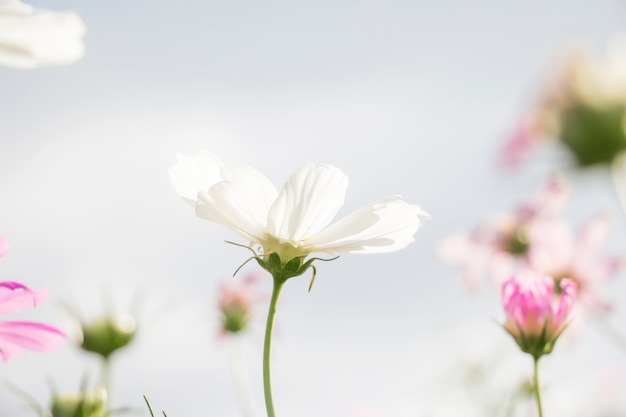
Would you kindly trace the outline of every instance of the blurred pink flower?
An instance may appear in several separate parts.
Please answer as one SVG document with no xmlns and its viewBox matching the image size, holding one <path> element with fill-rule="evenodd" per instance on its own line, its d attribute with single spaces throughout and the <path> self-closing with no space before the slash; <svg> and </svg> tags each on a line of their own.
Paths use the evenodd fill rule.
<svg viewBox="0 0 626 417">
<path fill-rule="evenodd" d="M 530 151 L 534 146 L 543 139 L 545 129 L 542 125 L 542 114 L 538 110 L 528 116 L 526 120 L 522 121 L 519 125 L 508 138 L 500 150 L 498 158 L 498 162 L 504 169 L 515 169 L 519 168 Z"/>
<path fill-rule="evenodd" d="M 534 231 L 541 229 L 540 225 L 554 218 L 562 209 L 569 195 L 569 189 L 559 175 L 551 175 L 545 183 L 529 198 L 521 203 L 511 212 L 491 219 L 480 224 L 469 234 L 457 234 L 444 239 L 439 246 L 439 255 L 446 261 L 460 265 L 462 270 L 461 275 L 463 282 L 468 289 L 473 290 L 478 288 L 484 275 L 489 276 L 494 282 L 499 287 L 504 280 L 513 273 L 516 263 L 521 262 L 525 263 L 530 249 L 535 241 Z"/>
<path fill-rule="evenodd" d="M 612 164 L 616 157 L 626 151 L 626 138 L 624 134 L 623 123 L 626 101 L 626 37 L 622 35 L 610 41 L 605 57 L 599 58 L 590 55 L 586 50 L 579 48 L 570 52 L 557 64 L 538 94 L 538 99 L 513 133 L 504 144 L 499 155 L 499 161 L 504 168 L 517 168 L 530 149 L 540 142 L 555 141 L 569 150 L 580 167 L 598 164 Z"/>
<path fill-rule="evenodd" d="M 602 249 L 607 237 L 609 230 L 610 221 L 607 215 L 598 215 L 586 222 L 576 234 L 566 222 L 557 220 L 543 224 L 532 233 L 536 236 L 535 242 L 529 250 L 528 257 L 528 263 L 530 268 L 537 272 L 552 276 L 558 282 L 562 277 L 567 277 L 576 283 L 579 299 L 588 306 L 608 310 L 610 306 L 608 301 L 604 299 L 603 292 L 605 284 L 626 264 L 626 259 L 622 256 L 607 256 L 602 253 Z"/>
<path fill-rule="evenodd" d="M 222 282 L 219 287 L 218 306 L 220 314 L 221 326 L 220 335 L 239 333 L 247 329 L 250 321 L 254 314 L 256 304 L 262 301 L 268 301 L 268 297 L 258 291 L 256 285 L 260 280 L 260 273 L 250 273 L 241 281 L 235 281 L 231 280 Z"/>
<path fill-rule="evenodd" d="M 0 257 L 4 256 L 8 251 L 10 249 L 10 245 L 8 241 L 4 238 L 0 237 Z"/>
<path fill-rule="evenodd" d="M 504 327 L 513 337 L 523 351 L 537 357 L 551 352 L 557 339 L 567 324 L 568 319 L 576 299 L 576 283 L 568 278 L 559 279 L 557 287 L 557 292 L 555 296 L 555 286 L 553 278 L 543 275 L 531 273 L 515 275 L 502 285 L 502 303 L 507 316 Z"/>
<path fill-rule="evenodd" d="M 54 327 L 40 323 L 24 321 L 0 321 L 0 358 L 5 361 L 18 354 L 24 349 L 39 351 L 50 351 L 54 349 L 56 343 L 66 337 L 65 333 Z M 47 290 L 44 288 L 36 292 L 24 285 L 16 282 L 6 281 L 0 283 L 0 314 L 20 311 L 33 308 L 47 298 Z"/>
</svg>

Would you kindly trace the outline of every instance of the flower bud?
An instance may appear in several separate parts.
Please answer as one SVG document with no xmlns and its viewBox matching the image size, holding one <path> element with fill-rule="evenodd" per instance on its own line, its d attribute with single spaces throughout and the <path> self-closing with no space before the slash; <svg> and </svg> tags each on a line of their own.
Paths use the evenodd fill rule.
<svg viewBox="0 0 626 417">
<path fill-rule="evenodd" d="M 626 109 L 622 104 L 608 105 L 600 108 L 582 103 L 566 108 L 561 112 L 561 130 L 559 136 L 562 143 L 571 151 L 579 166 L 584 167 L 597 164 L 612 164 L 615 158 L 626 150 L 626 140 L 625 123 Z"/>
<path fill-rule="evenodd" d="M 93 352 L 107 359 L 116 351 L 128 345 L 134 338 L 137 328 L 136 323 L 134 318 L 128 315 L 104 317 L 91 323 L 82 325 L 82 341 L 80 347 L 86 351 Z"/>
<path fill-rule="evenodd" d="M 535 359 L 551 352 L 556 341 L 566 326 L 569 314 L 576 298 L 576 284 L 568 278 L 562 278 L 556 285 L 560 287 L 559 295 L 555 295 L 554 287 L 555 281 L 547 276 L 528 273 L 512 277 L 503 284 L 502 291 L 502 303 L 507 316 L 504 328 L 516 341 L 522 351 L 531 354 Z"/>
<path fill-rule="evenodd" d="M 51 417 L 103 417 L 108 414 L 106 412 L 107 394 L 105 388 L 101 386 L 97 386 L 93 391 L 88 391 L 73 395 L 58 395 L 53 398 L 51 409 Z"/>
<path fill-rule="evenodd" d="M 258 272 L 248 273 L 242 280 L 233 281 L 229 280 L 221 283 L 218 292 L 218 308 L 220 315 L 220 320 L 221 334 L 232 334 L 239 333 L 247 329 L 255 312 L 255 306 L 260 302 L 265 300 L 265 295 L 262 294 L 257 287 L 262 275 Z"/>
</svg>

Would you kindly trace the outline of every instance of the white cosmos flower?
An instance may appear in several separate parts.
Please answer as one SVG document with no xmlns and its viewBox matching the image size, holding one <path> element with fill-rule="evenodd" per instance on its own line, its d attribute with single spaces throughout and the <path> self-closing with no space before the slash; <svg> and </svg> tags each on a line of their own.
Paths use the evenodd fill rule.
<svg viewBox="0 0 626 417">
<path fill-rule="evenodd" d="M 171 183 L 178 194 L 194 208 L 199 217 L 221 224 L 237 232 L 251 242 L 261 246 L 265 254 L 277 252 L 282 262 L 314 252 L 381 253 L 402 249 L 414 240 L 413 236 L 422 223 L 430 217 L 420 206 L 408 203 L 399 196 L 391 196 L 367 205 L 332 225 L 328 226 L 343 204 L 348 182 L 347 176 L 334 166 L 305 163 L 291 176 L 279 192 L 262 173 L 250 167 L 238 167 L 226 166 L 209 152 L 201 151 L 193 154 L 177 154 L 178 163 L 170 168 Z"/>
<path fill-rule="evenodd" d="M 0 0 L 0 65 L 21 68 L 32 68 L 40 66 L 69 64 L 81 58 L 84 52 L 83 38 L 85 34 L 85 26 L 79 16 L 73 12 L 58 12 L 35 8 L 18 0 Z"/>
</svg>

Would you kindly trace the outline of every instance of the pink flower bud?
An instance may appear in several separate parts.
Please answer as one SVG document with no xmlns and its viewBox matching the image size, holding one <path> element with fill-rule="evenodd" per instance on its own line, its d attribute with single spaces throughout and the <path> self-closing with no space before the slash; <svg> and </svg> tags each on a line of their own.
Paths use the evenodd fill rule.
<svg viewBox="0 0 626 417">
<path fill-rule="evenodd" d="M 576 284 L 570 279 L 564 278 L 555 283 L 555 280 L 547 276 L 528 273 L 512 277 L 503 284 L 502 291 L 502 301 L 507 317 L 504 327 L 514 338 L 523 351 L 532 355 L 536 358 L 551 352 L 557 339 L 567 324 L 568 317 L 576 298 Z M 555 294 L 555 286 L 557 286 L 557 294 Z"/>
</svg>

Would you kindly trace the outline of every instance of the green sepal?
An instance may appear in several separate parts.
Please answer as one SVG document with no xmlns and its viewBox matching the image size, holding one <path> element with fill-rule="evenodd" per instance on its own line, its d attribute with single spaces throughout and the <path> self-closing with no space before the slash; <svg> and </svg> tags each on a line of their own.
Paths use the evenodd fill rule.
<svg viewBox="0 0 626 417">
<path fill-rule="evenodd" d="M 626 150 L 626 133 L 624 129 L 625 108 L 621 105 L 615 105 L 599 108 L 585 104 L 577 104 L 563 110 L 561 117 L 561 126 L 560 138 L 563 144 L 571 151 L 580 167 L 585 167 L 597 164 L 611 165 L 615 157 Z"/>
<path fill-rule="evenodd" d="M 261 267 L 267 271 L 276 279 L 283 282 L 290 278 L 302 275 L 310 268 L 314 271 L 309 286 L 309 292 L 315 280 L 317 270 L 312 264 L 315 260 L 324 261 L 331 261 L 337 259 L 339 256 L 327 259 L 315 257 L 306 259 L 306 255 L 298 256 L 290 259 L 285 262 L 280 258 L 279 254 L 275 252 L 263 254 L 259 254 L 251 247 L 228 241 L 225 242 L 237 246 L 245 248 L 252 252 L 253 256 L 249 258 L 241 265 L 237 268 L 233 275 L 236 275 L 241 268 L 250 261 L 254 259 Z"/>
<path fill-rule="evenodd" d="M 101 318 L 90 323 L 82 323 L 82 341 L 80 346 L 83 350 L 95 353 L 107 359 L 116 351 L 123 348 L 132 342 L 136 334 L 137 329 L 133 322 L 131 326 L 126 326 L 122 321 L 125 317 L 110 316 Z"/>
<path fill-rule="evenodd" d="M 520 348 L 524 352 L 530 354 L 533 358 L 538 359 L 543 355 L 550 354 L 553 350 L 556 342 L 563 332 L 566 326 L 565 326 L 555 335 L 548 334 L 548 321 L 546 321 L 541 333 L 536 336 L 530 336 L 526 335 L 521 327 L 516 324 L 518 331 L 518 336 L 512 333 L 503 326 L 504 329 L 513 337 Z"/>
</svg>

